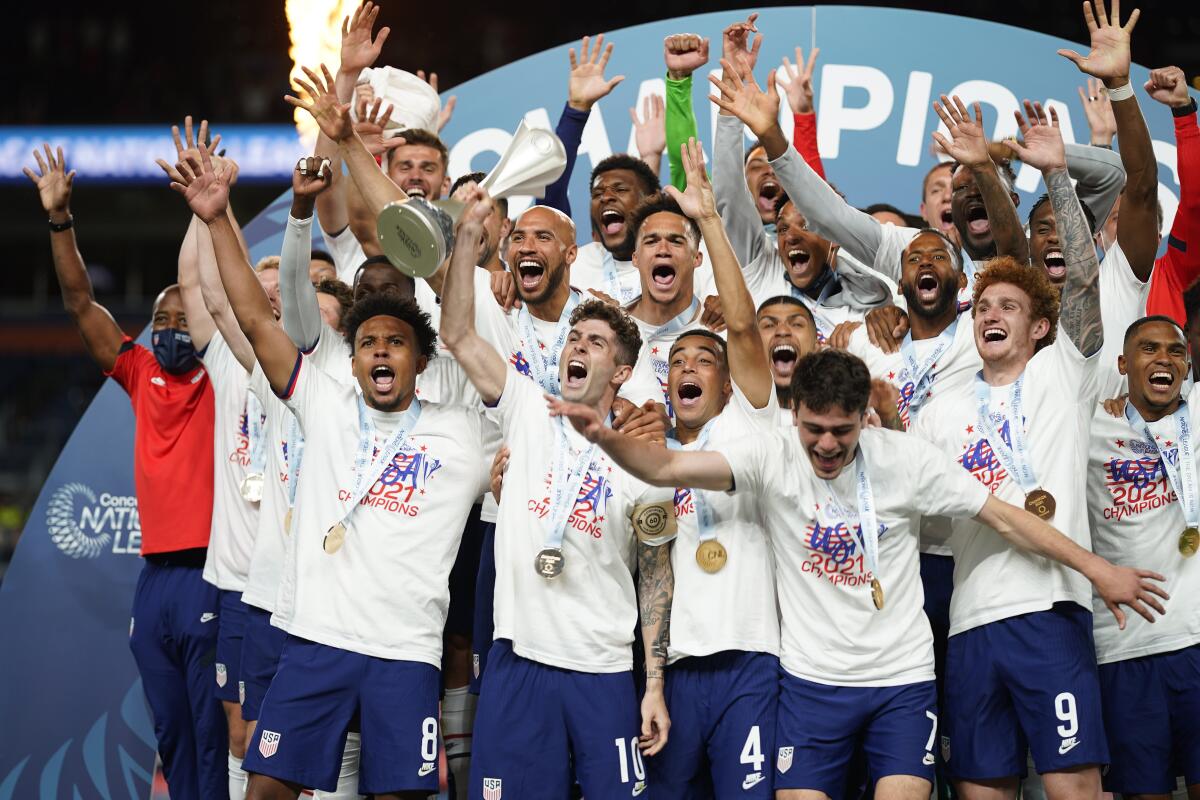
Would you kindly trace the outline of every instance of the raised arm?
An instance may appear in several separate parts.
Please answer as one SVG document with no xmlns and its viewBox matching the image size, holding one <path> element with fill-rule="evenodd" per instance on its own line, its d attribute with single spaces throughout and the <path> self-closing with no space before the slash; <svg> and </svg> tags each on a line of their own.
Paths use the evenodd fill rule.
<svg viewBox="0 0 1200 800">
<path fill-rule="evenodd" d="M 279 268 L 281 320 L 285 331 L 297 346 L 306 352 L 315 347 L 323 329 L 316 291 L 309 277 L 309 269 L 311 258 L 311 227 L 314 204 L 324 194 L 329 192 L 333 177 L 328 161 L 315 156 L 300 159 L 293 173 L 293 200 L 282 243 Z"/>
<path fill-rule="evenodd" d="M 507 367 L 504 360 L 491 344 L 480 336 L 476 328 L 474 279 L 484 222 L 491 210 L 492 200 L 481 187 L 473 186 L 467 195 L 467 205 L 460 218 L 455 244 L 442 286 L 440 331 L 441 342 L 450 350 L 486 404 L 495 404 L 501 396 L 507 377 Z"/>
<path fill-rule="evenodd" d="M 703 149 L 693 138 L 681 147 L 681 163 L 686 171 L 688 189 L 685 193 L 672 186 L 667 189 L 687 215 L 698 223 L 706 245 L 727 328 L 728 362 L 731 378 L 755 408 L 765 408 L 774 389 L 770 366 L 757 324 L 756 309 L 737 260 L 717 212 L 713 190 L 703 167 Z"/>
<path fill-rule="evenodd" d="M 201 293 L 206 310 L 237 361 L 248 373 L 253 371 L 254 361 L 253 349 L 238 325 L 226 296 L 219 272 L 212 238 L 206 225 L 198 223 L 195 227 L 196 243 L 196 261 Z"/>
<path fill-rule="evenodd" d="M 666 147 L 669 165 L 669 182 L 679 190 L 686 189 L 687 174 L 679 157 L 680 149 L 689 139 L 699 137 L 692 100 L 693 72 L 708 63 L 710 40 L 695 34 L 683 33 L 670 35 L 664 38 L 664 59 L 667 70 L 666 77 Z"/>
<path fill-rule="evenodd" d="M 69 205 L 75 171 L 66 172 L 62 148 L 57 148 L 57 155 L 53 154 L 48 144 L 43 144 L 45 159 L 36 149 L 33 154 L 38 167 L 37 173 L 27 166 L 22 171 L 37 187 L 42 206 L 49 216 L 51 249 L 56 276 L 62 293 L 64 307 L 74 320 L 91 358 L 106 372 L 110 372 L 114 366 L 125 336 L 108 311 L 95 300 L 92 284 L 77 245 Z"/>
<path fill-rule="evenodd" d="M 664 448 L 660 445 L 634 438 L 609 428 L 594 408 L 545 395 L 551 416 L 562 416 L 568 419 L 583 436 L 599 445 L 621 468 L 648 484 L 660 487 L 686 487 L 729 492 L 733 487 L 733 474 L 724 456 L 715 451 L 703 451 L 689 452 Z"/>
<path fill-rule="evenodd" d="M 1156 620 L 1145 606 L 1149 606 L 1161 614 L 1166 612 L 1156 596 L 1166 599 L 1170 596 L 1150 580 L 1164 581 L 1164 576 L 1149 571 L 1114 565 L 1081 546 L 1038 517 L 989 494 L 976 519 L 994 530 L 1015 546 L 1063 564 L 1086 576 L 1124 630 L 1126 620 L 1118 605 L 1127 605 L 1152 623 Z"/>
<path fill-rule="evenodd" d="M 1025 101 L 1025 115 L 1015 112 L 1023 144 L 1008 139 L 1004 143 L 1019 156 L 1023 162 L 1041 170 L 1054 213 L 1057 232 L 1066 264 L 1066 277 L 1061 296 L 1060 324 L 1084 357 L 1100 352 L 1104 335 L 1101 317 L 1099 283 L 1099 266 L 1091 232 L 1066 169 L 1065 154 L 1056 111 L 1051 107 L 1049 121 L 1041 104 Z"/>
<path fill-rule="evenodd" d="M 590 36 L 582 37 L 578 58 L 574 48 L 569 48 L 569 61 L 568 100 L 555 131 L 564 145 L 567 156 L 567 164 L 562 175 L 546 189 L 546 194 L 538 202 L 571 215 L 568 191 L 585 125 L 594 104 L 607 95 L 624 79 L 623 75 L 605 80 L 604 72 L 614 47 L 611 41 L 605 48 L 603 34 L 599 34 L 592 43 Z"/>
<path fill-rule="evenodd" d="M 176 164 L 174 169 L 159 159 L 159 164 L 172 180 L 171 188 L 184 196 L 193 213 L 207 224 L 211 236 L 221 279 L 230 305 L 240 327 L 253 348 L 254 353 L 274 391 L 281 396 L 287 392 L 299 352 L 276 320 L 271 305 L 245 257 L 227 213 L 229 172 L 225 169 L 215 170 L 208 148 L 201 146 L 199 164 L 190 158 Z"/>
<path fill-rule="evenodd" d="M 783 60 L 783 68 L 788 80 L 784 84 L 786 97 L 793 114 L 793 146 L 812 170 L 823 179 L 826 178 L 817 143 L 817 128 L 813 97 L 812 78 L 820 48 L 814 48 L 805 62 L 802 48 L 795 47 L 796 64 L 794 64 L 784 55 Z"/>
<path fill-rule="evenodd" d="M 957 95 L 951 101 L 943 94 L 940 101 L 933 104 L 934 109 L 948 129 L 950 140 L 935 130 L 932 135 L 942 149 L 971 172 L 982 197 L 996 248 L 996 256 L 1010 256 L 1027 265 L 1030 259 L 1028 241 L 1008 188 L 1001 179 L 997 168 L 990 155 L 982 118 L 981 103 L 974 103 L 974 120 L 968 115 L 966 107 Z"/>
<path fill-rule="evenodd" d="M 1103 81 L 1110 98 L 1127 179 L 1117 225 L 1117 239 L 1135 275 L 1144 282 L 1150 277 L 1158 245 L 1157 198 L 1157 165 L 1148 131 L 1130 81 L 1130 37 L 1141 11 L 1135 9 L 1123 27 L 1119 19 L 1119 0 L 1113 0 L 1111 22 L 1105 8 L 1105 0 L 1097 0 L 1094 14 L 1091 4 L 1084 4 L 1084 15 L 1089 31 L 1091 49 L 1086 57 L 1070 50 L 1058 50 L 1060 54 L 1072 61 L 1081 71 Z"/>
<path fill-rule="evenodd" d="M 644 98 L 642 117 L 638 116 L 636 106 L 630 109 L 631 116 L 639 159 L 643 161 L 656 176 L 660 173 L 663 152 L 666 146 L 666 134 L 665 105 L 663 97 L 658 95 L 649 95 Z"/>
<path fill-rule="evenodd" d="M 209 310 L 207 297 L 200 273 L 200 229 L 205 226 L 193 216 L 191 220 L 179 254 L 177 279 L 179 284 L 182 304 L 189 323 L 189 333 L 196 351 L 203 352 L 218 329 L 216 322 Z M 171 131 L 178 162 L 199 158 L 192 118 L 189 114 L 185 117 L 182 135 L 178 126 L 172 125 Z M 207 142 L 207 121 L 202 121 L 199 130 L 199 142 Z"/>
<path fill-rule="evenodd" d="M 670 619 L 673 600 L 674 579 L 670 556 L 671 542 L 657 547 L 638 542 L 638 592 L 641 632 L 645 656 L 646 689 L 641 705 L 642 727 L 639 745 L 644 755 L 651 756 L 659 752 L 667 742 L 670 723 L 664 698 L 665 680 L 664 672 L 668 656 L 670 633 Z"/>
</svg>

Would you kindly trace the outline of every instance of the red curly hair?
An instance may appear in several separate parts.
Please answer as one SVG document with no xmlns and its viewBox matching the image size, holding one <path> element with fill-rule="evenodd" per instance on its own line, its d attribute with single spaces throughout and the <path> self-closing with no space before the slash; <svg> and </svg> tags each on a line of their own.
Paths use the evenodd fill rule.
<svg viewBox="0 0 1200 800">
<path fill-rule="evenodd" d="M 992 285 L 1003 283 L 1014 285 L 1030 298 L 1032 321 L 1044 318 L 1049 321 L 1049 332 L 1036 344 L 1035 352 L 1053 343 L 1056 337 L 1060 300 L 1059 293 L 1050 282 L 1043 270 L 1024 265 L 1008 255 L 990 259 L 981 270 L 976 272 L 972 300 L 972 314 L 973 318 L 983 292 Z"/>
</svg>

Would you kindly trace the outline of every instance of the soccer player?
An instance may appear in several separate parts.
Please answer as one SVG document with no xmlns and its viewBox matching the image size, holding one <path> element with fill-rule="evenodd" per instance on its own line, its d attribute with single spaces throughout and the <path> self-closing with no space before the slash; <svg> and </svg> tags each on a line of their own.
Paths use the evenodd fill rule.
<svg viewBox="0 0 1200 800">
<path fill-rule="evenodd" d="M 777 398 L 781 413 L 781 423 L 787 427 L 792 425 L 790 402 L 790 386 L 791 378 L 798 360 L 818 348 L 816 323 L 810 308 L 798 299 L 789 294 L 766 298 L 759 306 L 757 313 L 757 323 L 762 344 L 768 355 Z"/>
<path fill-rule="evenodd" d="M 668 720 L 661 699 L 647 692 L 640 741 L 631 647 L 637 615 L 633 570 L 636 547 L 657 547 L 670 532 L 670 494 L 651 490 L 614 467 L 569 426 L 555 422 L 544 413 L 545 388 L 526 379 L 476 329 L 474 263 L 482 222 L 490 210 L 487 194 L 477 187 L 462 217 L 443 295 L 442 336 L 487 404 L 494 407 L 511 454 L 496 529 L 495 640 L 484 677 L 476 723 L 469 797 L 497 796 L 505 790 L 523 798 L 560 798 L 569 790 L 572 768 L 587 797 L 639 794 L 647 787 L 641 747 L 653 755 L 666 741 Z M 608 415 L 619 387 L 630 377 L 640 342 L 635 323 L 617 307 L 593 299 L 575 307 L 556 367 L 562 394 Z M 660 593 L 641 609 L 651 643 L 660 635 L 652 628 L 665 622 L 669 599 Z M 518 223 L 512 237 L 535 234 Z M 552 245 L 552 235 L 536 234 L 534 238 Z"/>
<path fill-rule="evenodd" d="M 792 383 L 795 431 L 773 430 L 710 452 L 658 451 L 606 429 L 594 409 L 564 400 L 551 400 L 552 412 L 570 417 L 589 441 L 597 442 L 617 463 L 652 484 L 748 495 L 761 507 L 777 566 L 783 670 L 776 736 L 775 786 L 778 798 L 844 797 L 848 767 L 857 751 L 863 752 L 877 796 L 917 800 L 930 796 L 937 719 L 932 638 L 922 608 L 918 579 L 917 530 L 922 516 L 940 515 L 981 520 L 1003 540 L 1055 560 L 1087 575 L 1119 618 L 1124 615 L 1114 604 L 1156 603 L 1147 572 L 1115 566 L 1094 555 L 1031 514 L 993 496 L 932 445 L 910 435 L 879 428 L 863 429 L 871 379 L 862 360 L 838 350 L 821 350 L 802 359 Z"/>
<path fill-rule="evenodd" d="M 1043 271 L 1000 257 L 976 274 L 972 312 L 974 339 L 984 366 L 973 381 L 950 391 L 940 391 L 923 407 L 912 430 L 955 459 L 997 497 L 1033 510 L 1083 547 L 1090 543 L 1085 514 L 1086 433 L 1098 387 L 1097 362 L 1103 340 L 1096 256 L 1088 223 L 1067 172 L 1061 136 L 1038 106 L 1021 125 L 1024 145 L 1012 145 L 1024 162 L 1042 171 L 1058 221 L 1067 273 L 1060 300 Z M 976 800 L 998 790 L 1011 797 L 1025 769 L 1027 747 L 1051 800 L 1091 796 L 1100 791 L 1099 765 L 1108 762 L 1092 636 L 1088 588 L 1076 574 L 998 540 L 985 522 L 958 520 L 953 523 L 954 587 L 951 606 L 942 743 L 948 769 L 966 800 Z M 1054 648 L 1028 645 L 1054 641 Z"/>
<path fill-rule="evenodd" d="M 711 781 L 716 796 L 773 797 L 773 775 L 768 763 L 773 752 L 778 678 L 779 633 L 771 551 L 751 495 L 727 495 L 679 487 L 674 494 L 678 533 L 668 548 L 658 548 L 639 580 L 652 580 L 661 570 L 673 584 L 664 700 L 672 715 L 672 734 L 664 750 L 646 761 L 655 797 L 689 798 L 695 782 Z M 675 441 L 682 450 L 720 449 L 778 426 L 779 415 L 766 354 L 757 331 L 753 303 L 723 229 L 699 145 L 693 140 L 681 147 L 681 164 L 687 172 L 686 193 L 668 189 L 704 235 L 728 326 L 728 343 L 704 328 L 688 328 L 670 345 L 668 387 L 676 414 Z M 648 676 L 648 689 L 663 689 L 663 679 Z"/>
<path fill-rule="evenodd" d="M 1166 604 L 1168 613 L 1152 627 L 1133 617 L 1125 631 L 1118 630 L 1093 597 L 1095 643 L 1110 760 L 1103 776 L 1104 789 L 1128 797 L 1169 796 L 1175 789 L 1177 775 L 1183 774 L 1190 796 L 1200 796 L 1200 681 L 1200 634 L 1195 625 L 1200 562 L 1193 558 L 1200 546 L 1200 485 L 1197 480 L 1196 426 L 1200 423 L 1200 390 L 1193 386 L 1185 398 L 1182 393 L 1190 369 L 1186 339 L 1181 328 L 1167 316 L 1149 316 L 1136 321 L 1126 332 L 1119 370 L 1128 377 L 1128 399 L 1121 403 L 1124 412 L 1114 417 L 1097 407 L 1092 422 L 1088 474 L 1088 505 L 1095 553 L 1118 564 L 1142 563 L 1164 575 L 1175 597 Z"/>
<path fill-rule="evenodd" d="M 421 797 L 437 788 L 437 699 L 449 572 L 471 504 L 486 489 L 488 460 L 478 412 L 415 400 L 415 379 L 433 353 L 435 334 L 415 304 L 382 292 L 355 304 L 344 325 L 353 349 L 353 370 L 361 393 L 312 367 L 280 327 L 247 273 L 225 214 L 228 173 L 214 173 L 207 149 L 201 151 L 201 164 L 179 163 L 173 188 L 185 196 L 194 213 L 209 225 L 229 301 L 273 389 L 298 418 L 305 438 L 304 486 L 293 514 L 295 546 L 291 551 L 273 621 L 288 632 L 277 672 L 263 704 L 246 770 L 252 774 L 249 798 L 297 797 L 300 785 L 333 790 L 348 726 L 356 716 L 363 732 L 359 791 L 381 797 Z"/>
<path fill-rule="evenodd" d="M 202 576 L 210 532 L 213 488 L 213 401 L 211 383 L 194 350 L 178 284 L 162 290 L 152 310 L 150 350 L 131 341 L 97 300 L 77 245 L 70 208 L 74 171 L 67 172 L 61 147 L 56 154 L 45 144 L 43 153 L 33 152 L 39 170 L 23 169 L 36 186 L 49 219 L 52 254 L 65 308 L 75 321 L 91 358 L 129 394 L 135 415 L 134 474 L 142 532 L 141 553 L 145 561 L 133 600 L 129 642 L 153 718 L 157 748 L 172 797 L 193 800 L 225 796 L 228 734 L 212 677 L 212 660 L 217 641 L 218 593 Z"/>
</svg>

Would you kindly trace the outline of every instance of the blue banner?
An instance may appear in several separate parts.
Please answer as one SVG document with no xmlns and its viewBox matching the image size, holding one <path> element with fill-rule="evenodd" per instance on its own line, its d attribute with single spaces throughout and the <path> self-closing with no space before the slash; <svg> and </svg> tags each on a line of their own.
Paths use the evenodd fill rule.
<svg viewBox="0 0 1200 800">
<path fill-rule="evenodd" d="M 124 392 L 111 380 L 104 385 L 65 447 L 35 505 L 0 592 L 0 798 L 147 798 L 154 762 L 153 729 L 128 645 L 130 609 L 140 561 L 137 555 L 140 534 L 132 478 L 133 418 Z M 884 201 L 915 212 L 920 201 L 921 178 L 934 161 L 929 145 L 935 117 L 929 103 L 943 91 L 983 102 L 991 136 L 1014 134 L 1013 111 L 1024 97 L 1057 106 L 1067 140 L 1087 141 L 1087 128 L 1075 92 L 1085 79 L 1054 51 L 1071 43 L 1041 34 L 960 17 L 890 9 L 793 7 L 763 10 L 757 24 L 767 35 L 759 60 L 759 81 L 797 46 L 822 48 L 815 85 L 821 153 L 830 179 L 858 206 Z M 628 76 L 590 115 L 570 189 L 581 238 L 588 239 L 587 182 L 592 166 L 611 153 L 634 149 L 628 111 L 643 95 L 663 92 L 662 38 L 674 32 L 694 32 L 711 37 L 713 60 L 696 76 L 693 99 L 704 144 L 711 144 L 716 109 L 707 101 L 707 71 L 717 69 L 721 29 L 748 12 L 731 11 L 665 21 L 614 31 L 608 38 L 617 45 L 607 74 Z M 523 59 L 454 88 L 459 106 L 443 137 L 451 144 L 451 176 L 492 167 L 523 116 L 552 129 L 566 100 L 567 50 L 572 42 Z M 48 137 L 63 146 L 82 182 L 93 178 L 163 180 L 152 160 L 175 152 L 165 129 L 77 129 Z M 240 161 L 243 179 L 260 174 L 287 181 L 301 151 L 292 126 L 219 127 L 230 155 Z M 1135 65 L 1132 75 L 1160 163 L 1160 192 L 1169 226 L 1178 193 L 1173 126 L 1169 111 L 1140 92 L 1149 70 Z M 290 201 L 286 193 L 245 227 L 253 258 L 277 252 Z M 17 175 L 47 130 L 0 128 L 1 181 Z M 1042 190 L 1037 172 L 1024 167 L 1017 173 L 1023 208 Z"/>
</svg>

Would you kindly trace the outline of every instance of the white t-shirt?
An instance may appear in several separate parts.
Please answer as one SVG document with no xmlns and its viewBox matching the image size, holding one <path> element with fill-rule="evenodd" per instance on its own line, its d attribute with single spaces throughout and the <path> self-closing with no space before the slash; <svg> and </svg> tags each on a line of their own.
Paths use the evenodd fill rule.
<svg viewBox="0 0 1200 800">
<path fill-rule="evenodd" d="M 1125 391 L 1126 379 L 1118 372 L 1117 359 L 1123 352 L 1124 335 L 1129 325 L 1145 315 L 1149 291 L 1149 281 L 1141 282 L 1134 273 L 1120 245 L 1115 245 L 1106 252 L 1099 268 L 1101 312 L 1104 340 L 1100 353 L 1098 374 L 1100 399 L 1115 397 Z"/>
<path fill-rule="evenodd" d="M 674 326 L 668 330 L 661 330 L 662 326 L 655 325 L 644 321 L 630 314 L 637 326 L 642 339 L 642 346 L 638 358 L 638 365 L 648 365 L 653 372 L 655 380 L 660 390 L 661 400 L 665 405 L 669 418 L 674 419 L 674 413 L 669 394 L 669 361 L 670 349 L 683 332 L 699 327 L 699 319 L 704 309 L 700 305 L 692 317 L 682 327 Z M 632 302 L 637 302 L 639 296 Z"/>
<path fill-rule="evenodd" d="M 267 611 L 274 611 L 280 572 L 284 562 L 288 537 L 284 529 L 284 519 L 289 508 L 287 494 L 289 482 L 288 450 L 289 444 L 288 437 L 293 427 L 294 416 L 272 390 L 260 364 L 256 362 L 250 380 L 250 390 L 259 400 L 266 416 L 265 431 L 269 444 L 262 499 L 258 517 L 258 529 L 254 542 L 245 589 L 242 595 L 243 602 Z"/>
<path fill-rule="evenodd" d="M 781 617 L 782 665 L 790 674 L 816 683 L 847 686 L 895 686 L 934 679 L 933 635 L 923 609 L 923 589 L 920 580 L 917 534 L 922 515 L 969 517 L 978 513 L 987 499 L 987 491 L 954 468 L 954 462 L 928 443 L 904 433 L 868 427 L 858 442 L 867 463 L 878 522 L 885 527 L 879 541 L 879 576 L 873 575 L 866 563 L 857 531 L 856 461 L 846 466 L 838 477 L 829 483 L 817 478 L 796 432 L 781 430 L 735 443 L 723 451 L 734 476 L 735 492 L 751 495 L 765 518 L 777 564 L 777 584 Z M 884 589 L 884 608 L 877 611 L 872 600 L 871 579 L 877 576 Z"/>
<path fill-rule="evenodd" d="M 219 332 L 215 332 L 201 359 L 212 380 L 214 395 L 214 488 L 211 532 L 203 576 L 206 581 L 225 591 L 242 591 L 245 587 L 258 521 L 258 504 L 245 500 L 241 493 L 241 482 L 250 474 L 251 452 L 251 427 L 247 418 L 248 375 L 236 358 Z M 265 415 L 259 413 L 259 424 L 265 421 Z"/>
<path fill-rule="evenodd" d="M 331 555 L 322 547 L 328 530 L 345 515 L 353 486 L 352 469 L 359 443 L 358 399 L 354 389 L 332 379 L 302 356 L 287 404 L 300 421 L 305 438 L 302 482 L 293 515 L 291 536 L 295 539 L 282 575 L 273 623 L 294 635 L 334 647 L 381 658 L 417 661 L 440 667 L 443 631 L 449 599 L 448 579 L 471 506 L 487 485 L 491 454 L 484 450 L 480 414 L 462 407 L 423 403 L 420 418 L 401 448 L 358 505 L 346 527 L 344 546 Z M 402 415 L 368 409 L 377 429 L 375 445 L 377 452 L 392 434 Z"/>
<path fill-rule="evenodd" d="M 363 248 L 353 233 L 349 225 L 340 232 L 335 236 L 329 234 L 322 229 L 322 237 L 328 251 L 333 259 L 338 278 L 351 286 L 356 272 L 366 258 Z"/>
<path fill-rule="evenodd" d="M 983 365 L 974 341 L 973 321 L 970 313 L 964 312 L 959 315 L 952 340 L 946 350 L 931 367 L 925 396 L 918 405 L 918 409 L 928 402 L 936 392 L 949 391 L 964 383 L 970 383 Z M 873 378 L 881 379 L 896 387 L 900 394 L 897 406 L 901 421 L 907 430 L 911 425 L 909 407 L 915 389 L 914 380 L 902 351 L 887 353 L 871 343 L 865 326 L 861 326 L 852 332 L 846 350 L 864 361 Z M 913 349 L 918 365 L 923 365 L 929 355 L 940 342 L 936 338 L 913 341 Z"/>
<path fill-rule="evenodd" d="M 1085 488 L 1089 424 L 1097 389 L 1097 355 L 1085 359 L 1060 325 L 1054 343 L 1035 353 L 1024 370 L 1022 406 L 1025 436 L 1033 471 L 1040 484 L 1056 501 L 1056 513 L 1049 523 L 1080 545 L 1090 550 Z M 1014 547 L 992 530 L 973 520 L 955 520 L 949 542 L 955 559 L 954 586 L 950 614 L 950 636 L 995 621 L 1050 608 L 1055 602 L 1068 601 L 1090 608 L 1090 586 L 1082 575 L 1054 561 Z M 1023 508 L 1026 494 L 1002 465 L 979 426 L 973 380 L 952 391 L 938 392 L 920 412 L 912 432 L 936 444 L 999 498 Z M 992 417 L 1010 405 L 1012 385 L 991 388 Z"/>
<path fill-rule="evenodd" d="M 675 511 L 678 529 L 671 555 L 674 577 L 674 591 L 670 629 L 669 664 L 687 656 L 703 656 L 729 650 L 778 654 L 780 634 L 775 585 L 775 563 L 757 500 L 750 492 L 730 493 L 703 491 L 701 496 L 712 514 L 714 534 L 729 555 L 725 567 L 714 574 L 706 573 L 694 558 L 700 541 L 694 494 L 700 490 L 682 488 L 675 490 Z M 730 399 L 724 410 L 709 423 L 706 450 L 720 451 L 758 433 L 775 431 L 778 421 L 778 404 L 772 391 L 769 403 L 763 409 L 755 409 L 735 385 Z M 684 451 L 698 451 L 699 440 L 681 446 Z"/>
<path fill-rule="evenodd" d="M 495 539 L 494 638 L 511 640 L 517 655 L 551 666 L 591 673 L 617 673 L 632 669 L 632 646 L 638 615 L 634 578 L 636 542 L 630 519 L 635 504 L 671 500 L 673 490 L 652 488 L 619 469 L 597 448 L 567 521 L 562 547 L 565 562 L 562 574 L 550 581 L 535 573 L 535 557 L 546 545 L 543 518 L 548 513 L 557 426 L 547 413 L 541 387 L 509 368 L 503 393 L 496 407 L 504 439 L 511 452 L 500 504 Z M 565 423 L 573 455 L 588 443 Z"/>
<path fill-rule="evenodd" d="M 601 242 L 592 242 L 578 247 L 577 256 L 570 268 L 570 285 L 590 297 L 589 289 L 605 293 L 623 305 L 635 299 L 642 292 L 640 273 L 631 261 L 612 260 L 616 274 L 616 287 L 612 282 L 606 272 L 604 263 L 606 250 Z M 702 264 L 694 270 L 694 291 L 701 300 L 716 293 L 705 245 L 702 240 L 699 248 L 704 257 Z"/>
<path fill-rule="evenodd" d="M 1098 405 L 1092 422 L 1087 485 L 1089 510 L 1095 553 L 1116 564 L 1151 570 L 1166 576 L 1162 585 L 1172 596 L 1163 602 L 1167 612 L 1152 624 L 1126 608 L 1126 629 L 1122 632 L 1099 596 L 1092 598 L 1095 643 L 1098 663 L 1107 663 L 1172 651 L 1200 643 L 1200 559 L 1183 557 L 1178 550 L 1179 536 L 1187 526 L 1180 501 L 1159 459 L 1157 448 L 1164 450 L 1173 461 L 1178 458 L 1175 425 L 1170 415 L 1149 425 L 1157 440 L 1154 447 L 1122 417 L 1114 418 Z M 1194 457 L 1197 461 L 1195 433 L 1200 422 L 1200 391 L 1194 386 L 1187 396 L 1188 418 L 1192 424 Z"/>
</svg>

